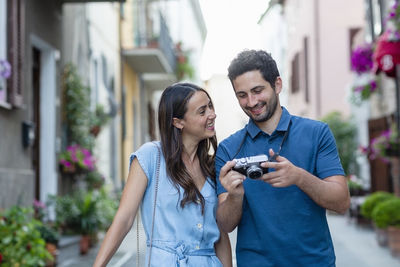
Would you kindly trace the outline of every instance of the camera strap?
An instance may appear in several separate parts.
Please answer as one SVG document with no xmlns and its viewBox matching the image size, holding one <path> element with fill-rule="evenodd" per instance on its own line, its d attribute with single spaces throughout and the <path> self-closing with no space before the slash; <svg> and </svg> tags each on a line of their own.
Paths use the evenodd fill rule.
<svg viewBox="0 0 400 267">
<path fill-rule="evenodd" d="M 282 147 L 284 143 L 287 138 L 292 121 L 290 119 L 289 124 L 287 130 L 286 130 L 279 147 L 278 152 L 273 155 L 268 161 L 274 161 L 280 154 Z M 236 157 L 239 153 L 245 141 L 248 134 L 248 132 L 246 128 L 244 135 L 240 144 L 236 152 L 232 158 L 231 160 L 236 158 Z"/>
</svg>

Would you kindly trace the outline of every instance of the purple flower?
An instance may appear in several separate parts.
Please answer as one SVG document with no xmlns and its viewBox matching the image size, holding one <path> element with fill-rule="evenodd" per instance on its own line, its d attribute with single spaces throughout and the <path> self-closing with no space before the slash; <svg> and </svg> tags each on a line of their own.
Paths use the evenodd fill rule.
<svg viewBox="0 0 400 267">
<path fill-rule="evenodd" d="M 351 69 L 355 71 L 359 74 L 367 72 L 371 70 L 373 66 L 373 52 L 372 45 L 368 44 L 364 44 L 366 45 L 359 46 L 352 51 L 351 60 Z"/>
<path fill-rule="evenodd" d="M 5 78 L 3 79 L 8 79 L 11 75 L 11 67 L 10 63 L 6 60 L 0 60 L 0 77 Z"/>
<path fill-rule="evenodd" d="M 46 207 L 44 203 L 38 200 L 34 199 L 33 205 L 35 209 L 45 209 Z"/>
<path fill-rule="evenodd" d="M 371 92 L 375 91 L 375 90 L 377 87 L 376 81 L 374 80 L 370 82 L 371 90 L 370 88 Z"/>
</svg>

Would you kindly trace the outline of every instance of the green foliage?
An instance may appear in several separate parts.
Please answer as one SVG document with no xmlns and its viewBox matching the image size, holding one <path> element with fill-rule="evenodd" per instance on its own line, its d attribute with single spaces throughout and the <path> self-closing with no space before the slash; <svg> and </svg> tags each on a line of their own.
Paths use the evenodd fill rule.
<svg viewBox="0 0 400 267">
<path fill-rule="evenodd" d="M 75 203 L 75 199 L 69 195 L 59 196 L 49 195 L 48 206 L 53 206 L 54 204 L 56 216 L 56 222 L 55 220 L 56 227 L 61 229 L 63 233 L 77 233 L 79 226 L 79 216 L 80 212 L 78 208 Z"/>
<path fill-rule="evenodd" d="M 194 70 L 193 66 L 189 63 L 188 58 L 187 56 L 184 61 L 180 62 L 178 62 L 176 69 L 176 74 L 178 78 L 178 80 L 182 80 L 186 78 L 192 79 L 194 76 Z"/>
<path fill-rule="evenodd" d="M 341 162 L 346 175 L 354 174 L 358 174 L 358 166 L 356 160 L 356 156 L 355 151 L 357 151 L 358 145 L 356 139 L 357 129 L 355 125 L 348 119 L 343 118 L 340 112 L 334 111 L 324 116 L 321 120 L 328 124 L 335 138 Z"/>
<path fill-rule="evenodd" d="M 110 117 L 105 111 L 104 106 L 101 104 L 97 104 L 96 107 L 95 112 L 91 114 L 90 121 L 90 127 L 94 127 L 96 126 L 101 127 L 103 126 L 109 121 Z"/>
<path fill-rule="evenodd" d="M 117 199 L 110 196 L 110 191 L 109 193 L 104 187 L 99 190 L 99 195 L 97 203 L 98 207 L 98 214 L 100 221 L 100 229 L 103 230 L 107 230 L 111 224 L 116 212 L 118 208 L 119 201 Z"/>
<path fill-rule="evenodd" d="M 372 219 L 373 213 L 375 208 L 378 204 L 390 199 L 394 198 L 394 195 L 390 193 L 381 191 L 377 191 L 369 195 L 361 206 L 361 213 L 364 217 L 368 219 Z"/>
<path fill-rule="evenodd" d="M 45 247 L 45 240 L 41 237 L 41 233 L 37 228 L 43 226 L 41 222 L 33 218 L 33 209 L 15 206 L 0 213 L 0 253 L 3 259 L 0 265 L 3 267 L 20 266 L 45 266 L 47 260 L 52 260 L 52 257 Z"/>
<path fill-rule="evenodd" d="M 56 224 L 66 233 L 92 234 L 100 230 L 108 228 L 117 209 L 117 201 L 113 198 L 111 198 L 105 189 L 101 188 L 100 190 L 85 191 L 81 190 L 76 192 L 72 195 L 58 196 L 50 196 L 50 205 L 54 204 L 56 213 Z"/>
<path fill-rule="evenodd" d="M 385 228 L 389 226 L 393 226 L 398 227 L 400 228 L 400 198 L 394 197 L 390 199 L 389 199 L 378 204 L 374 209 L 372 214 L 372 218 L 378 228 Z"/>
<path fill-rule="evenodd" d="M 105 183 L 105 179 L 103 175 L 97 170 L 93 170 L 88 173 L 85 180 L 89 190 L 97 189 L 101 188 L 104 184 Z"/>
<path fill-rule="evenodd" d="M 41 236 L 45 241 L 47 243 L 49 243 L 57 245 L 60 237 L 59 234 L 51 225 L 47 224 L 45 224 L 37 226 L 37 230 L 39 231 Z"/>
<path fill-rule="evenodd" d="M 63 104 L 64 102 L 63 111 L 64 118 L 67 125 L 68 137 L 68 144 L 77 144 L 90 150 L 92 150 L 94 143 L 94 138 L 89 134 L 90 128 L 90 88 L 84 85 L 76 70 L 76 67 L 71 64 L 67 64 L 64 70 L 64 73 Z"/>
<path fill-rule="evenodd" d="M 193 78 L 195 74 L 195 71 L 189 60 L 190 58 L 190 51 L 188 50 L 183 49 L 183 45 L 182 42 L 178 42 L 176 45 L 177 62 L 176 71 L 176 75 L 178 79 L 178 80 L 182 80 L 186 78 L 190 79 L 194 79 Z"/>
</svg>

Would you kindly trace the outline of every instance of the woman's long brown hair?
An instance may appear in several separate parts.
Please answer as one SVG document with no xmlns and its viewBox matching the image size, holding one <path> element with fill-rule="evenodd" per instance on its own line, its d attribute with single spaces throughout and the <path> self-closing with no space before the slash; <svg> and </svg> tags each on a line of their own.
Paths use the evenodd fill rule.
<svg viewBox="0 0 400 267">
<path fill-rule="evenodd" d="M 211 101 L 209 94 L 203 89 L 191 83 L 177 83 L 166 88 L 163 93 L 160 100 L 158 112 L 158 119 L 161 138 L 161 144 L 163 153 L 166 163 L 167 172 L 173 184 L 179 192 L 179 185 L 184 189 L 183 198 L 180 203 L 181 208 L 191 202 L 196 203 L 200 202 L 203 214 L 204 212 L 205 200 L 196 186 L 192 178 L 186 168 L 182 158 L 183 146 L 181 130 L 173 126 L 173 118 L 183 119 L 187 109 L 187 104 L 189 100 L 197 91 L 201 91 L 205 92 Z M 217 147 L 217 138 L 215 136 L 203 140 L 198 144 L 197 154 L 199 161 L 201 170 L 203 175 L 212 179 L 214 187 L 216 183 L 214 164 L 216 147 Z M 212 155 L 208 154 L 212 145 L 213 150 Z"/>
</svg>

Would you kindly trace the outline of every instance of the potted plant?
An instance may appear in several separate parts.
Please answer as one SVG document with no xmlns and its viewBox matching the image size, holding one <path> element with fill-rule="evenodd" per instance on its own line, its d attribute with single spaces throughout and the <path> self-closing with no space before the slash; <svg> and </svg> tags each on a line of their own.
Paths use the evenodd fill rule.
<svg viewBox="0 0 400 267">
<path fill-rule="evenodd" d="M 76 173 L 94 170 L 95 159 L 89 150 L 78 145 L 71 145 L 64 151 L 60 154 L 59 158 L 59 162 L 63 172 L 68 173 Z"/>
<path fill-rule="evenodd" d="M 96 235 L 100 225 L 100 220 L 98 216 L 97 201 L 96 194 L 92 191 L 84 192 L 86 191 L 80 191 L 75 195 L 76 206 L 79 211 L 79 221 L 78 230 L 81 235 L 80 248 L 80 254 L 86 254 L 90 246 L 90 240 Z"/>
<path fill-rule="evenodd" d="M 105 181 L 105 179 L 103 175 L 97 170 L 92 170 L 87 174 L 86 179 L 87 186 L 89 190 L 98 189 L 99 189 L 104 185 Z"/>
<path fill-rule="evenodd" d="M 357 148 L 357 144 L 356 139 L 357 129 L 354 123 L 349 119 L 344 118 L 340 112 L 334 111 L 324 116 L 321 120 L 327 123 L 332 131 L 336 141 L 339 153 L 340 160 L 342 164 L 344 170 L 347 176 L 357 174 L 358 170 L 358 166 L 356 160 L 356 156 L 354 152 Z"/>
<path fill-rule="evenodd" d="M 399 1 L 394 1 L 394 4 L 392 5 L 386 18 L 385 29 L 384 33 L 378 38 L 376 48 L 373 56 L 375 64 L 374 68 L 376 72 L 383 71 L 387 76 L 392 77 L 396 77 L 396 65 L 400 64 L 400 8 Z"/>
<path fill-rule="evenodd" d="M 380 227 L 383 225 L 379 224 L 378 226 L 373 218 L 373 213 L 378 204 L 379 204 L 390 199 L 394 198 L 394 195 L 390 193 L 381 191 L 377 191 L 369 195 L 361 206 L 361 214 L 366 218 L 373 221 L 374 223 L 374 227 L 378 244 L 382 246 L 386 246 L 388 241 L 387 236 L 387 231 L 385 227 Z"/>
<path fill-rule="evenodd" d="M 52 255 L 53 259 L 54 260 L 48 260 L 46 263 L 46 267 L 52 267 L 56 266 L 56 261 L 58 253 L 58 250 L 59 234 L 54 228 L 52 225 L 46 223 L 42 223 L 44 224 L 37 227 L 37 228 L 40 233 L 41 236 L 46 243 L 45 246 L 48 252 Z"/>
<path fill-rule="evenodd" d="M 97 104 L 96 107 L 95 111 L 91 114 L 90 125 L 90 132 L 93 136 L 97 137 L 102 127 L 109 121 L 110 117 L 105 111 L 105 109 L 103 105 L 101 104 Z"/>
<path fill-rule="evenodd" d="M 354 175 L 349 175 L 347 180 L 348 184 L 348 188 L 349 190 L 350 196 L 360 196 L 364 195 L 365 192 L 363 186 L 358 178 Z"/>
<path fill-rule="evenodd" d="M 47 250 L 45 247 L 45 242 L 40 233 L 37 227 L 43 226 L 41 222 L 33 218 L 33 208 L 28 208 L 15 206 L 0 213 L 0 255 L 1 266 L 45 266 L 47 261 L 53 259 L 52 255 Z"/>
<path fill-rule="evenodd" d="M 67 133 L 67 137 L 66 144 L 76 144 L 91 151 L 94 145 L 94 138 L 90 133 L 90 88 L 83 83 L 82 78 L 78 75 L 76 67 L 72 64 L 67 64 L 64 69 L 63 82 L 63 122 L 66 127 Z"/>
<path fill-rule="evenodd" d="M 194 76 L 195 71 L 189 60 L 189 51 L 182 48 L 182 43 L 180 42 L 176 44 L 176 50 L 177 60 L 176 73 L 178 80 L 182 80 L 186 78 L 192 79 Z"/>
<path fill-rule="evenodd" d="M 76 204 L 76 201 L 74 197 L 70 195 L 49 195 L 48 206 L 54 206 L 55 214 L 56 214 L 55 225 L 56 228 L 60 229 L 62 234 L 73 234 L 78 233 L 79 226 L 80 224 L 79 220 L 80 212 Z"/>
<path fill-rule="evenodd" d="M 352 91 L 351 100 L 354 104 L 359 104 L 363 101 L 369 99 L 373 92 L 375 92 L 377 88 L 377 80 L 375 76 L 372 71 L 373 69 L 373 53 L 374 49 L 372 44 L 366 43 L 356 47 L 356 48 L 352 50 L 351 57 L 351 70 L 356 74 L 356 78 L 352 87 Z"/>
<path fill-rule="evenodd" d="M 3 89 L 5 86 L 6 81 L 11 75 L 11 65 L 7 60 L 3 59 L 1 59 L 0 62 L 0 94 L 2 94 L 4 95 Z M 2 100 L 2 98 L 0 95 L 0 100 Z"/>
<path fill-rule="evenodd" d="M 395 256 L 400 256 L 400 198 L 395 197 L 381 203 L 377 205 L 373 212 L 372 216 L 375 223 L 379 228 L 387 228 L 388 234 L 388 242 L 391 252 Z"/>
</svg>

